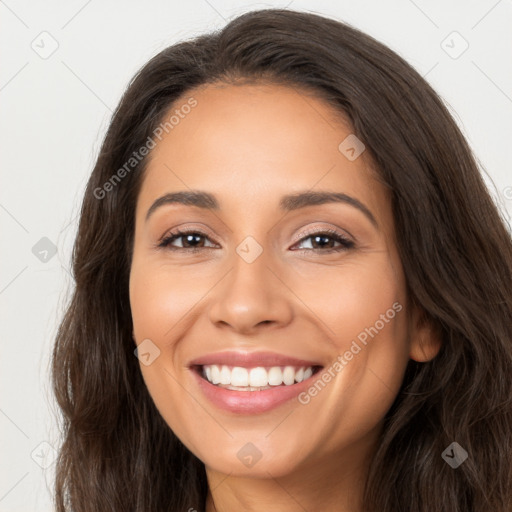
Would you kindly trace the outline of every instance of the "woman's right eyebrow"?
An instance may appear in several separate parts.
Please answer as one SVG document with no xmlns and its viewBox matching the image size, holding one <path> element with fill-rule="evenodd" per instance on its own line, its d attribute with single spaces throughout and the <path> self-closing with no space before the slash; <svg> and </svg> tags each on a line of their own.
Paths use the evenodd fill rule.
<svg viewBox="0 0 512 512">
<path fill-rule="evenodd" d="M 216 211 L 220 210 L 219 202 L 213 194 L 203 191 L 192 190 L 188 191 L 182 191 L 165 194 L 154 201 L 148 210 L 146 216 L 146 222 L 156 209 L 165 205 L 178 203 L 179 204 L 194 206 L 205 209 L 210 209 Z"/>
<path fill-rule="evenodd" d="M 279 206 L 282 211 L 291 211 L 310 206 L 319 205 L 330 203 L 342 203 L 350 205 L 361 211 L 370 221 L 377 230 L 379 230 L 379 226 L 374 216 L 367 206 L 357 199 L 344 193 L 328 191 L 300 191 L 293 194 L 283 196 L 280 200 Z M 218 211 L 220 210 L 219 202 L 215 196 L 209 192 L 197 190 L 188 190 L 168 193 L 156 199 L 148 210 L 146 216 L 146 222 L 156 209 L 165 205 L 172 204 L 180 204 Z"/>
</svg>

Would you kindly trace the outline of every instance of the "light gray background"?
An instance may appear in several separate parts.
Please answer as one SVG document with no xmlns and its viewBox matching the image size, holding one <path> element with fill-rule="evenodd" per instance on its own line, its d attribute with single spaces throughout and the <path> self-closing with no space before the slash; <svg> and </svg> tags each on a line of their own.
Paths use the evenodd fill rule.
<svg viewBox="0 0 512 512">
<path fill-rule="evenodd" d="M 512 179 L 510 154 L 512 101 L 512 0 L 439 0 L 287 1 L 262 3 L 207 0 L 164 2 L 78 0 L 40 3 L 14 0 L 0 0 L 2 64 L 0 71 L 0 86 L 2 155 L 0 200 L 1 252 L 0 281 L 1 342 L 0 371 L 0 512 L 52 510 L 51 492 L 55 454 L 52 447 L 59 445 L 49 378 L 49 363 L 54 335 L 73 284 L 69 272 L 71 251 L 82 194 L 111 114 L 134 72 L 154 54 L 172 43 L 221 26 L 240 13 L 264 7 L 284 7 L 321 13 L 350 23 L 382 41 L 410 62 L 432 85 L 445 100 L 494 184 L 485 178 L 506 219 L 512 211 Z M 58 43 L 58 47 L 52 55 L 45 55 Z M 57 252 L 52 257 L 51 248 L 54 243 Z"/>
</svg>

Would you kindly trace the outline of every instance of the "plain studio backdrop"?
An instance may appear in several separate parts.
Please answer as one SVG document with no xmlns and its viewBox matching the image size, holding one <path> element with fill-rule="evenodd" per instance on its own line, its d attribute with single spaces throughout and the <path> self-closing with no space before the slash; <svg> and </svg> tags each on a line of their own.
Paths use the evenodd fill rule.
<svg viewBox="0 0 512 512">
<path fill-rule="evenodd" d="M 512 181 L 510 147 L 512 136 L 512 30 L 512 0 L 429 0 L 291 1 L 261 3 L 225 0 L 156 1 L 152 2 L 81 0 L 40 3 L 17 0 L 0 0 L 2 61 L 0 82 L 2 158 L 0 199 L 1 251 L 0 282 L 1 327 L 0 392 L 0 512 L 52 511 L 51 491 L 58 434 L 49 377 L 49 363 L 54 337 L 73 284 L 69 271 L 72 247 L 82 195 L 112 113 L 133 74 L 151 57 L 169 44 L 224 26 L 230 19 L 246 11 L 273 6 L 323 14 L 355 26 L 389 46 L 417 69 L 443 98 L 475 152 L 493 196 L 508 220 L 512 211 Z"/>
</svg>

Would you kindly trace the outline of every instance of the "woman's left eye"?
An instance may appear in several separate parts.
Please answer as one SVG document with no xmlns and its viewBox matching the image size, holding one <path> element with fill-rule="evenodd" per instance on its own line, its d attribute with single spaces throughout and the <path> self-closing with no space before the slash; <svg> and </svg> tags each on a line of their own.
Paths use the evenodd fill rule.
<svg viewBox="0 0 512 512">
<path fill-rule="evenodd" d="M 325 253 L 342 251 L 353 248 L 356 244 L 354 242 L 335 230 L 327 230 L 309 234 L 302 238 L 298 243 L 311 239 L 314 241 L 309 245 L 313 246 L 313 244 L 320 245 L 320 248 L 316 247 L 312 247 L 306 250 L 315 250 L 317 251 L 323 247 L 327 247 L 327 249 L 319 251 Z M 332 247 L 331 244 L 337 243 L 341 245 L 337 248 Z M 325 242 L 326 240 L 330 240 L 330 242 Z"/>
<path fill-rule="evenodd" d="M 327 230 L 310 234 L 302 238 L 297 244 L 301 244 L 310 239 L 314 241 L 310 243 L 311 247 L 304 249 L 307 251 L 334 252 L 346 250 L 354 247 L 355 243 L 336 231 Z M 210 240 L 207 235 L 199 231 L 177 231 L 162 239 L 157 247 L 167 247 L 172 250 L 183 250 L 195 252 L 208 247 L 201 244 L 200 239 Z M 182 239 L 182 245 L 177 247 L 171 244 L 178 239 Z M 340 246 L 336 248 L 332 246 L 337 242 Z M 315 247 L 312 245 L 318 245 L 321 247 Z"/>
</svg>

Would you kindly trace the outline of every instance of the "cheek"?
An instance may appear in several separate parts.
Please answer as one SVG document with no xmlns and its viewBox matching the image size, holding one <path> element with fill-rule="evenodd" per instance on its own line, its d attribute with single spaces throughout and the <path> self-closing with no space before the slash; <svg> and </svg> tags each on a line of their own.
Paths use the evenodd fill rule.
<svg viewBox="0 0 512 512">
<path fill-rule="evenodd" d="M 328 339 L 333 357 L 329 371 L 330 377 L 326 376 L 328 392 L 323 391 L 324 387 L 320 382 L 315 390 L 311 390 L 312 395 L 303 399 L 310 402 L 310 414 L 327 425 L 330 417 L 339 417 L 339 424 L 332 423 L 332 428 L 354 433 L 371 430 L 385 414 L 395 399 L 403 379 L 403 374 L 408 361 L 408 345 L 404 282 L 401 274 L 394 271 L 389 259 L 375 255 L 367 264 L 347 265 L 326 277 L 320 277 L 315 281 L 317 293 L 305 286 L 297 292 L 318 316 L 317 325 L 321 326 Z"/>
<path fill-rule="evenodd" d="M 142 265 L 134 265 L 131 272 L 130 283 L 130 300 L 135 336 L 137 340 L 149 338 L 159 345 L 162 350 L 166 349 L 165 340 L 173 338 L 173 329 L 193 308 L 201 298 L 201 287 L 191 285 L 191 279 L 180 279 L 180 273 L 167 270 L 163 268 L 154 268 Z"/>
<path fill-rule="evenodd" d="M 180 322 L 190 311 L 200 298 L 197 297 L 199 291 L 187 285 L 185 280 L 180 281 L 179 274 L 173 273 L 159 266 L 152 266 L 147 263 L 141 264 L 134 258 L 130 276 L 130 299 L 135 338 L 139 346 L 147 340 L 151 341 L 150 353 L 158 354 L 150 364 L 146 365 L 141 361 L 140 368 L 146 386 L 156 407 L 166 422 L 181 439 L 193 438 L 201 432 L 194 433 L 195 423 L 190 421 L 188 398 L 180 382 L 183 378 L 179 365 L 184 362 L 178 357 L 177 350 L 180 344 L 176 341 L 181 335 L 183 328 Z M 192 443 L 188 448 L 195 450 Z"/>
<path fill-rule="evenodd" d="M 316 316 L 316 322 L 326 333 L 332 346 L 343 352 L 349 348 L 352 340 L 357 339 L 364 343 L 365 339 L 371 339 L 376 330 L 389 336 L 389 326 L 403 319 L 404 315 L 405 288 L 402 276 L 395 271 L 386 253 L 374 253 L 363 259 L 348 261 L 342 265 L 322 269 L 314 276 L 301 274 L 294 284 L 294 291 Z"/>
</svg>

